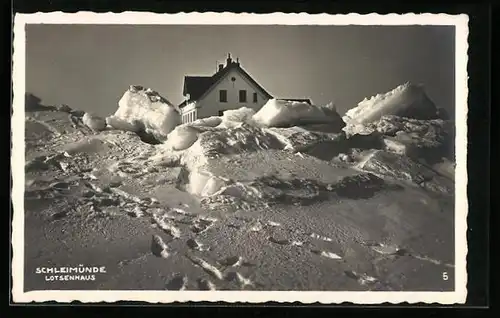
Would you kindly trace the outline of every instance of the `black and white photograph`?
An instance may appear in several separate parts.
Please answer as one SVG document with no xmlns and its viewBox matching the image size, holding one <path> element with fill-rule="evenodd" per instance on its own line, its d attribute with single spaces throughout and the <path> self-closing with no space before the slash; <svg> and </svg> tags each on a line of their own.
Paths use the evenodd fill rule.
<svg viewBox="0 0 500 318">
<path fill-rule="evenodd" d="M 18 14 L 14 28 L 13 181 L 13 292 L 15 301 L 83 301 L 90 302 L 132 300 L 159 302 L 188 301 L 277 301 L 379 303 L 419 302 L 464 303 L 466 293 L 467 165 L 467 15 L 326 15 L 199 13 L 190 14 L 94 13 L 58 13 Z"/>
</svg>

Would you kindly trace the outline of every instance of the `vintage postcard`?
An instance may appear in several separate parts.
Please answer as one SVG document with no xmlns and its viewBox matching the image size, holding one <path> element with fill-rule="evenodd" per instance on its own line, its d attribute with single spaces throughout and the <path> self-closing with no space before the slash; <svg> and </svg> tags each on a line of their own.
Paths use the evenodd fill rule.
<svg viewBox="0 0 500 318">
<path fill-rule="evenodd" d="M 464 303 L 467 295 L 467 160 L 467 15 L 428 14 L 378 15 L 186 13 L 178 14 L 137 13 L 54 12 L 15 15 L 13 57 L 12 171 L 13 175 L 12 289 L 14 302 L 97 302 L 138 301 L 164 303 L 193 301 L 262 303 L 275 302 L 380 304 L 385 303 Z"/>
</svg>

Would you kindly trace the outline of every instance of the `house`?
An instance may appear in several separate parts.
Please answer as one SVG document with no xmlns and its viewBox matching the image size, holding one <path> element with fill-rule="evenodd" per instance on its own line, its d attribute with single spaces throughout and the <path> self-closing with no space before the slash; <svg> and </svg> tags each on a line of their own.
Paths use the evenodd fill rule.
<svg viewBox="0 0 500 318">
<path fill-rule="evenodd" d="M 229 52 L 225 65 L 219 64 L 216 73 L 210 76 L 185 76 L 183 90 L 183 95 L 185 99 L 179 106 L 182 118 L 182 123 L 188 123 L 200 118 L 204 118 L 212 116 L 221 116 L 225 110 L 246 107 L 251 108 L 257 111 L 270 99 L 275 98 L 269 93 L 241 67 L 239 60 L 233 61 Z M 285 99 L 306 102 L 311 104 L 311 101 L 307 99 Z"/>
</svg>

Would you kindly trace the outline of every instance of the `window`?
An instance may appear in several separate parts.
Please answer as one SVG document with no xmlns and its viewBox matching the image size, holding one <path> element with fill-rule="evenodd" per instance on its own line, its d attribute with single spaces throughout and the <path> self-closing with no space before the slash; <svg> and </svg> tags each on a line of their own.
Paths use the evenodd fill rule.
<svg viewBox="0 0 500 318">
<path fill-rule="evenodd" d="M 244 103 L 248 100 L 247 99 L 246 90 L 240 90 L 239 93 L 239 102 Z"/>
<path fill-rule="evenodd" d="M 219 110 L 218 115 L 219 116 L 223 116 L 224 110 Z"/>
<path fill-rule="evenodd" d="M 227 102 L 227 90 L 220 90 L 219 93 L 219 98 L 220 102 Z"/>
<path fill-rule="evenodd" d="M 258 101 L 257 93 L 254 92 L 253 95 L 253 103 L 257 103 Z"/>
</svg>

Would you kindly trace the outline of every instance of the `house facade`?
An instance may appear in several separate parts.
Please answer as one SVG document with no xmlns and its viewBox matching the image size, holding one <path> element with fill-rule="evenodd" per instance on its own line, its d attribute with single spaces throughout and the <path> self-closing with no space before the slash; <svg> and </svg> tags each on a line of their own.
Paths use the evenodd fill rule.
<svg viewBox="0 0 500 318">
<path fill-rule="evenodd" d="M 179 106 L 181 113 L 182 123 L 188 123 L 198 119 L 213 116 L 221 116 L 225 110 L 247 107 L 258 111 L 268 100 L 274 97 L 270 94 L 249 75 L 241 66 L 239 60 L 233 61 L 229 53 L 225 64 L 219 64 L 216 73 L 211 76 L 185 76 L 183 90 L 183 95 L 185 99 Z M 305 99 L 302 101 L 311 102 Z"/>
</svg>

